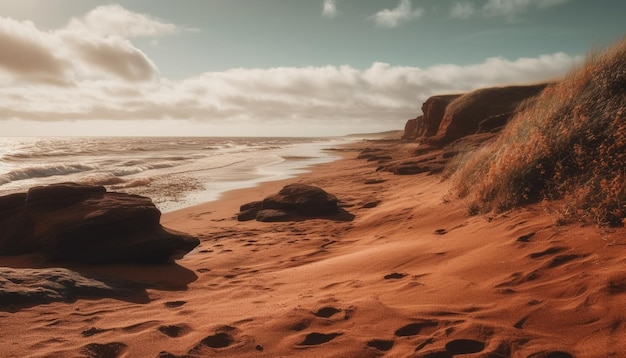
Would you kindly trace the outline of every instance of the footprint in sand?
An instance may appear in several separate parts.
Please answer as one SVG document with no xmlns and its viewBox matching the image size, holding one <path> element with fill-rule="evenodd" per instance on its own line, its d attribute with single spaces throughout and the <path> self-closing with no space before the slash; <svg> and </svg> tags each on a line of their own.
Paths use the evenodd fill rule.
<svg viewBox="0 0 626 358">
<path fill-rule="evenodd" d="M 113 342 L 105 344 L 94 343 L 88 344 L 81 349 L 81 353 L 91 358 L 116 358 L 127 348 L 126 344 L 119 342 Z"/>
<path fill-rule="evenodd" d="M 421 358 L 452 358 L 461 355 L 477 353 L 484 351 L 485 344 L 483 342 L 467 339 L 458 339 L 448 342 L 445 346 L 445 351 L 432 352 L 425 355 Z"/>
<path fill-rule="evenodd" d="M 453 356 L 449 353 L 446 351 L 442 351 L 438 352 L 431 352 L 421 357 L 423 358 L 453 358 Z"/>
<path fill-rule="evenodd" d="M 550 255 L 553 255 L 568 249 L 567 247 L 552 247 L 543 251 L 530 254 L 529 256 L 531 259 L 535 259 Z"/>
<path fill-rule="evenodd" d="M 485 343 L 479 341 L 467 339 L 459 339 L 448 342 L 445 346 L 447 352 L 453 355 L 467 354 L 478 353 L 484 350 L 485 346 Z"/>
<path fill-rule="evenodd" d="M 180 307 L 187 303 L 186 301 L 169 301 L 164 303 L 164 305 L 168 308 L 175 308 Z"/>
<path fill-rule="evenodd" d="M 297 322 L 290 327 L 291 330 L 296 331 L 302 331 L 307 328 L 309 327 L 312 322 L 312 321 L 308 319 L 304 319 Z"/>
<path fill-rule="evenodd" d="M 550 268 L 554 268 L 562 265 L 574 260 L 588 256 L 589 255 L 579 254 L 569 254 L 565 255 L 559 255 L 553 258 L 549 263 L 547 267 Z"/>
<path fill-rule="evenodd" d="M 367 345 L 368 347 L 372 347 L 380 351 L 388 351 L 392 349 L 394 344 L 394 340 L 388 340 L 374 339 L 369 341 L 368 340 Z"/>
<path fill-rule="evenodd" d="M 401 279 L 407 276 L 406 274 L 394 272 L 395 273 L 388 274 L 384 276 L 385 281 L 386 280 L 395 279 Z"/>
<path fill-rule="evenodd" d="M 526 243 L 530 242 L 530 239 L 535 236 L 535 233 L 533 231 L 532 233 L 526 234 L 519 237 L 518 236 L 517 242 L 522 242 Z"/>
<path fill-rule="evenodd" d="M 158 329 L 160 332 L 169 337 L 174 338 L 182 336 L 185 332 L 186 331 L 186 327 L 182 325 L 167 325 L 165 326 L 160 326 Z"/>
<path fill-rule="evenodd" d="M 307 335 L 303 341 L 298 345 L 303 346 L 307 346 L 320 345 L 328 342 L 343 334 L 341 333 L 332 333 L 326 334 L 314 332 Z"/>
<path fill-rule="evenodd" d="M 214 335 L 209 336 L 205 338 L 200 342 L 198 346 L 205 346 L 213 348 L 224 348 L 230 346 L 234 340 L 229 334 L 221 332 L 223 333 L 218 333 Z"/>
<path fill-rule="evenodd" d="M 566 352 L 562 351 L 550 351 L 548 352 L 540 352 L 529 355 L 528 358 L 572 358 L 574 357 L 570 354 Z"/>
<path fill-rule="evenodd" d="M 430 327 L 437 327 L 438 323 L 435 321 L 431 321 L 427 320 L 422 322 L 412 323 L 404 326 L 400 328 L 395 331 L 395 336 L 404 337 L 418 335 L 422 329 Z"/>
<path fill-rule="evenodd" d="M 609 278 L 606 286 L 607 290 L 610 295 L 614 295 L 624 293 L 626 292 L 626 273 L 619 273 L 614 275 Z"/>
<path fill-rule="evenodd" d="M 93 327 L 92 328 L 85 330 L 81 332 L 82 336 L 87 337 L 88 337 L 104 332 L 109 331 L 106 329 L 101 329 Z"/>
<path fill-rule="evenodd" d="M 341 310 L 334 307 L 328 306 L 321 308 L 316 312 L 313 313 L 315 316 L 323 318 L 329 318 L 338 313 L 342 311 Z"/>
</svg>

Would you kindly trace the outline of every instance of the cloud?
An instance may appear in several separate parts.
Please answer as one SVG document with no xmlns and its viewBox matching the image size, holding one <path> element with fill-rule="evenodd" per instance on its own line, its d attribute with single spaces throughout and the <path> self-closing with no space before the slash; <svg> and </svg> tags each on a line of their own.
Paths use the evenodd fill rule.
<svg viewBox="0 0 626 358">
<path fill-rule="evenodd" d="M 336 16 L 338 12 L 336 7 L 336 3 L 335 0 L 324 0 L 323 6 L 323 10 L 322 14 L 327 17 L 332 18 Z"/>
<path fill-rule="evenodd" d="M 264 133 L 269 134 L 280 128 L 289 128 L 291 135 L 324 134 L 338 134 L 338 128 L 353 129 L 400 129 L 406 119 L 418 116 L 422 102 L 433 94 L 465 92 L 480 87 L 543 81 L 560 76 L 581 59 L 561 53 L 536 57 L 511 60 L 499 57 L 490 58 L 480 63 L 464 66 L 445 64 L 425 68 L 394 66 L 384 63 L 374 63 L 369 69 L 361 70 L 349 66 L 299 67 L 283 67 L 267 69 L 235 69 L 219 72 L 209 72 L 182 80 L 175 81 L 162 78 L 132 84 L 115 78 L 77 80 L 74 86 L 65 87 L 0 85 L 0 129 L 5 125 L 16 125 L 12 120 L 35 121 L 50 123 L 66 120 L 81 122 L 109 120 L 113 127 L 144 120 L 151 126 L 160 126 L 153 120 L 168 121 L 176 120 L 189 124 L 240 128 L 240 135 L 259 135 L 259 128 L 274 128 Z"/>
<path fill-rule="evenodd" d="M 151 37 L 175 33 L 179 30 L 174 24 L 164 22 L 149 15 L 141 14 L 130 11 L 116 4 L 99 6 L 82 17 L 71 19 L 65 30 L 73 32 L 96 34 L 103 36 L 117 35 L 125 38 L 138 37 Z"/>
<path fill-rule="evenodd" d="M 61 45 L 53 35 L 38 30 L 32 22 L 26 21 L 22 22 L 7 18 L 0 18 L 0 56 L 0 72 L 4 72 L 4 75 L 22 80 L 55 84 L 67 84 L 70 76 L 71 63 L 68 59 L 58 55 L 56 49 Z"/>
<path fill-rule="evenodd" d="M 570 0 L 488 0 L 486 4 L 483 6 L 482 11 L 483 15 L 488 16 L 502 16 L 511 19 L 532 9 L 543 9 L 564 4 Z"/>
<path fill-rule="evenodd" d="M 542 10 L 547 8 L 564 4 L 570 0 L 487 0 L 483 7 L 478 9 L 470 1 L 463 1 L 454 3 L 450 12 L 450 16 L 454 18 L 465 19 L 469 18 L 477 14 L 487 17 L 503 17 L 512 20 L 525 13 L 533 9 Z"/>
<path fill-rule="evenodd" d="M 129 11 L 118 5 L 99 6 L 84 16 L 71 19 L 65 28 L 49 31 L 40 30 L 31 21 L 21 21 L 0 17 L 0 79 L 9 82 L 23 82 L 65 86 L 75 85 L 79 80 L 111 77 L 132 82 L 147 81 L 153 78 L 158 71 L 156 66 L 144 53 L 130 42 L 129 38 L 141 36 L 158 36 L 177 32 L 177 27 L 168 23 L 161 22 L 149 16 Z"/>
<path fill-rule="evenodd" d="M 412 10 L 412 5 L 411 0 L 401 0 L 396 8 L 392 9 L 384 9 L 375 14 L 373 18 L 377 25 L 384 27 L 392 28 L 397 26 L 402 23 L 421 17 L 425 9 L 419 8 Z"/>
<path fill-rule="evenodd" d="M 470 18 L 475 12 L 476 11 L 473 4 L 469 2 L 457 2 L 459 3 L 455 3 L 451 9 L 450 15 L 455 18 L 459 18 L 464 19 Z"/>
<path fill-rule="evenodd" d="M 92 76 L 96 75 L 105 76 L 112 76 L 129 81 L 146 81 L 151 79 L 157 73 L 157 67 L 142 51 L 133 46 L 130 41 L 117 37 L 79 36 L 71 32 L 64 32 L 60 36 L 63 40 L 63 42 L 72 52 L 76 65 L 76 71 L 86 76 Z"/>
<path fill-rule="evenodd" d="M 159 21 L 147 15 L 131 12 L 118 5 L 99 6 L 82 17 L 71 19 L 65 28 L 48 31 L 39 30 L 32 22 L 0 17 L 0 79 L 11 82 L 18 81 L 68 86 L 74 85 L 77 80 L 111 77 L 132 82 L 147 81 L 153 78 L 158 71 L 156 65 L 139 49 L 130 42 L 129 38 L 144 36 L 152 37 L 175 33 L 178 29 L 175 25 Z"/>
</svg>

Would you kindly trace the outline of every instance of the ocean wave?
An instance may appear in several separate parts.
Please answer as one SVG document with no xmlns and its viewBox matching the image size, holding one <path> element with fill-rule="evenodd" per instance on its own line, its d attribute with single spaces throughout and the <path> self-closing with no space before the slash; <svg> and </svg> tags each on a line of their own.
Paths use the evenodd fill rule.
<svg viewBox="0 0 626 358">
<path fill-rule="evenodd" d="M 281 158 L 283 158 L 285 160 L 308 160 L 317 159 L 318 157 L 311 156 L 295 155 L 282 155 Z"/>
<path fill-rule="evenodd" d="M 152 184 L 152 179 L 148 178 L 139 178 L 141 179 L 132 180 L 127 182 L 119 183 L 121 184 L 111 186 L 111 189 L 115 190 L 141 187 L 145 187 L 150 186 L 151 182 Z"/>
<path fill-rule="evenodd" d="M 111 170 L 111 173 L 116 176 L 126 176 L 141 173 L 149 170 L 171 168 L 180 165 L 180 163 L 174 162 L 164 162 L 148 164 L 138 164 L 143 162 L 141 161 L 130 161 L 123 163 L 123 167 Z"/>
<path fill-rule="evenodd" d="M 92 166 L 83 164 L 50 164 L 48 165 L 40 165 L 22 168 L 0 175 L 0 184 L 6 184 L 15 181 L 37 178 L 41 178 L 55 176 L 60 176 L 93 170 L 97 168 Z"/>
<path fill-rule="evenodd" d="M 110 173 L 98 173 L 83 177 L 78 181 L 83 184 L 98 185 L 112 185 L 126 182 L 122 179 Z"/>
</svg>

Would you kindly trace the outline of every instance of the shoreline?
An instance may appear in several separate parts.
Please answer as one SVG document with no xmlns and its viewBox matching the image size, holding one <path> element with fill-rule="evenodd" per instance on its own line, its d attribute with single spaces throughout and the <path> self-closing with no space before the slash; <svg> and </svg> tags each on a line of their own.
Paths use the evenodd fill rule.
<svg viewBox="0 0 626 358">
<path fill-rule="evenodd" d="M 183 227 L 187 230 L 187 225 L 186 217 L 199 213 L 213 212 L 217 210 L 223 211 L 225 206 L 233 210 L 233 218 L 239 211 L 239 206 L 251 201 L 260 200 L 268 195 L 276 193 L 284 186 L 290 183 L 295 182 L 306 181 L 308 177 L 317 177 L 318 172 L 327 170 L 326 167 L 335 168 L 335 163 L 349 158 L 351 153 L 357 151 L 362 142 L 356 140 L 355 142 L 343 143 L 338 146 L 325 149 L 325 151 L 331 151 L 337 157 L 330 161 L 308 165 L 299 169 L 299 173 L 286 178 L 255 181 L 254 185 L 236 188 L 227 190 L 220 193 L 215 200 L 205 202 L 162 213 L 161 224 L 166 227 L 170 228 L 170 225 L 174 225 L 173 229 L 177 230 L 176 226 L 178 222 L 183 221 Z"/>
<path fill-rule="evenodd" d="M 599 357 L 626 350 L 623 300 L 626 294 L 626 276 L 623 272 L 626 243 L 625 229 L 602 232 L 593 227 L 559 226 L 541 205 L 531 205 L 500 214 L 467 217 L 464 203 L 447 198 L 449 184 L 433 174 L 401 175 L 376 170 L 377 164 L 357 157 L 363 147 L 383 147 L 401 152 L 416 148 L 401 142 L 369 142 L 353 143 L 337 151 L 342 159 L 312 166 L 309 171 L 294 178 L 262 183 L 255 187 L 228 191 L 218 200 L 161 215 L 161 225 L 200 237 L 201 245 L 171 266 L 120 265 L 72 266 L 77 271 L 153 284 L 139 300 L 78 298 L 74 301 L 43 304 L 0 314 L 4 324 L 0 341 L 8 356 L 61 357 L 89 356 L 92 349 L 122 357 L 244 356 L 265 357 L 288 356 L 311 357 L 422 357 L 456 355 L 506 357 Z M 240 205 L 266 197 L 291 182 L 315 185 L 338 197 L 341 208 L 356 216 L 352 222 L 317 219 L 272 223 L 235 220 Z"/>
</svg>

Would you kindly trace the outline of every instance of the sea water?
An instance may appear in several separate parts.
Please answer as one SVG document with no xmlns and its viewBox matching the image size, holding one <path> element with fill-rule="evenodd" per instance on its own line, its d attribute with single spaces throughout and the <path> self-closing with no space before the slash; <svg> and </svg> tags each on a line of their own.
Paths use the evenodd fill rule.
<svg viewBox="0 0 626 358">
<path fill-rule="evenodd" d="M 73 182 L 106 186 L 108 190 L 149 196 L 161 211 L 166 212 L 217 199 L 224 191 L 253 186 L 263 181 L 287 179 L 305 171 L 308 166 L 335 160 L 336 156 L 330 149 L 354 139 L 344 138 L 280 138 L 154 137 L 70 137 L 48 138 L 0 138 L 0 196 L 18 192 L 25 192 L 31 187 L 61 182 Z"/>
</svg>

